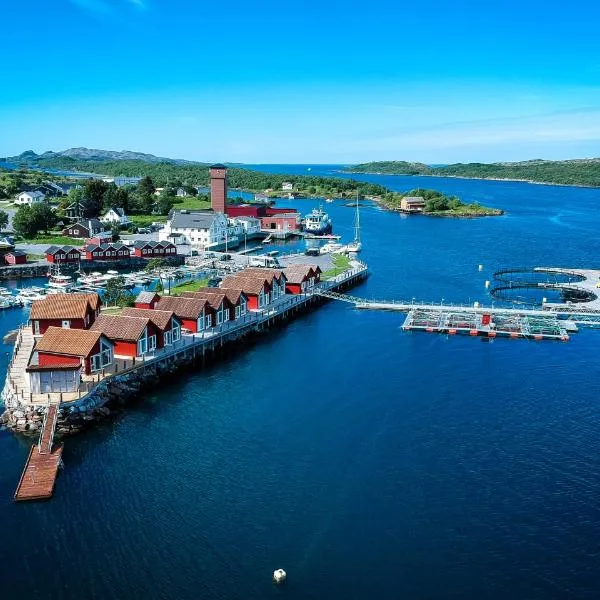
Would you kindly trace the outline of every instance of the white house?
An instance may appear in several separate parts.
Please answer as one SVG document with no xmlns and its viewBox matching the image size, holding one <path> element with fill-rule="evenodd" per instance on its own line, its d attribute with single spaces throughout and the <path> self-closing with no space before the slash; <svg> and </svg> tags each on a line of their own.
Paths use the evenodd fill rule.
<svg viewBox="0 0 600 600">
<path fill-rule="evenodd" d="M 194 211 L 182 210 L 172 212 L 164 228 L 159 231 L 159 240 L 172 242 L 178 244 L 189 244 L 196 247 L 206 248 L 224 245 L 226 242 L 233 246 L 239 243 L 238 237 L 232 234 L 231 228 L 228 228 L 228 219 L 223 213 L 208 211 Z"/>
<path fill-rule="evenodd" d="M 294 186 L 293 187 L 293 183 L 289 182 L 285 182 L 283 183 L 282 184 L 282 190 L 285 191 L 292 191 Z"/>
<path fill-rule="evenodd" d="M 241 240 L 245 236 L 249 239 L 261 235 L 261 220 L 257 218 L 249 216 L 240 216 L 238 217 L 230 218 L 229 221 L 230 225 L 234 226 L 236 234 Z"/>
<path fill-rule="evenodd" d="M 112 207 L 104 216 L 100 217 L 100 221 L 105 224 L 110 224 L 119 223 L 121 226 L 126 227 L 132 222 L 125 213 L 124 209 L 120 208 L 116 208 Z"/>
<path fill-rule="evenodd" d="M 15 200 L 15 204 L 20 205 L 30 205 L 40 203 L 45 200 L 45 196 L 42 192 L 38 191 L 26 191 L 18 194 Z"/>
<path fill-rule="evenodd" d="M 188 195 L 187 191 L 182 187 L 179 187 L 176 191 L 176 196 L 179 197 L 187 197 Z"/>
</svg>

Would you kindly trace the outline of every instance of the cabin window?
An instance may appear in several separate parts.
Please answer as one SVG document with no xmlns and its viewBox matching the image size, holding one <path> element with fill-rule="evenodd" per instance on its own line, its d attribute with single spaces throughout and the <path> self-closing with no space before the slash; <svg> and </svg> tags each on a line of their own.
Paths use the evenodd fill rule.
<svg viewBox="0 0 600 600">
<path fill-rule="evenodd" d="M 101 341 L 101 366 L 103 367 L 107 366 L 111 364 L 113 360 L 113 354 L 112 347 L 104 341 Z"/>
<path fill-rule="evenodd" d="M 240 300 L 241 314 L 241 315 L 245 315 L 247 311 L 247 303 L 246 299 L 242 297 Z"/>
<path fill-rule="evenodd" d="M 40 333 L 40 323 L 38 320 L 34 320 L 33 323 L 33 329 L 34 335 L 39 335 Z"/>
<path fill-rule="evenodd" d="M 208 328 L 212 326 L 212 316 L 211 314 L 207 314 L 205 317 L 205 327 Z"/>
<path fill-rule="evenodd" d="M 63 320 L 62 323 L 62 328 L 70 329 L 70 321 L 68 320 Z"/>
<path fill-rule="evenodd" d="M 153 351 L 156 349 L 157 345 L 157 336 L 153 335 L 148 338 L 148 349 L 149 351 Z"/>
<path fill-rule="evenodd" d="M 217 312 L 217 325 L 223 324 L 224 318 L 222 306 Z"/>
<path fill-rule="evenodd" d="M 164 345 L 171 345 L 172 343 L 172 332 L 170 331 L 165 331 L 164 334 Z"/>
<path fill-rule="evenodd" d="M 91 372 L 95 372 L 100 370 L 102 368 L 101 365 L 101 358 L 100 354 L 97 354 L 92 356 L 90 361 L 91 365 Z"/>
<path fill-rule="evenodd" d="M 147 331 L 145 331 L 143 337 L 138 340 L 137 345 L 137 355 L 141 355 L 145 354 L 148 350 L 148 344 Z"/>
<path fill-rule="evenodd" d="M 179 340 L 181 336 L 181 329 L 179 325 L 179 324 L 174 321 L 173 320 L 172 333 L 173 342 L 175 342 Z"/>
<path fill-rule="evenodd" d="M 241 306 L 239 305 L 235 307 L 235 318 L 238 319 L 241 315 Z"/>
</svg>

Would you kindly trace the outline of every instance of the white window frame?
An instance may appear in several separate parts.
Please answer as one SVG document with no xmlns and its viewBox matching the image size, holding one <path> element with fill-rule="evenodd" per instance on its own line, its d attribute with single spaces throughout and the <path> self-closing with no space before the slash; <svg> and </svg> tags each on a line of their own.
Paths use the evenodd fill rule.
<svg viewBox="0 0 600 600">
<path fill-rule="evenodd" d="M 169 330 L 164 332 L 164 336 L 163 337 L 165 346 L 170 345 L 172 345 L 173 341 L 173 335 L 172 330 Z"/>
<path fill-rule="evenodd" d="M 33 323 L 33 331 L 34 335 L 40 335 L 40 321 L 38 320 L 34 320 Z"/>
<path fill-rule="evenodd" d="M 66 329 L 70 329 L 71 328 L 71 324 L 70 320 L 62 320 L 61 327 Z"/>
<path fill-rule="evenodd" d="M 157 335 L 153 335 L 148 337 L 148 352 L 151 352 L 157 349 Z"/>
</svg>

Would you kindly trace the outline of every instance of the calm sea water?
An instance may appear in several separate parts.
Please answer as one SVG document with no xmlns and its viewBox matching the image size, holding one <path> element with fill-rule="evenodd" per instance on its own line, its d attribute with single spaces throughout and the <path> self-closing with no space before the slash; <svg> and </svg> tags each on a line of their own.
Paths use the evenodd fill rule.
<svg viewBox="0 0 600 600">
<path fill-rule="evenodd" d="M 29 445 L 8 432 L 0 432 L 0 555 L 4 569 L 1 598 L 188 599 L 333 599 L 410 598 L 563 599 L 599 597 L 600 521 L 600 332 L 583 331 L 566 344 L 501 340 L 485 343 L 478 339 L 401 332 L 402 315 L 361 312 L 333 301 L 209 370 L 166 382 L 123 416 L 67 443 L 55 498 L 46 504 L 16 505 L 11 501 Z M 506 217 L 473 220 L 403 217 L 371 206 L 362 210 L 364 257 L 373 270 L 371 279 L 352 293 L 368 297 L 462 301 L 487 300 L 484 282 L 497 267 L 522 264 L 600 267 L 600 190 L 447 179 L 364 176 L 399 190 L 428 185 L 507 210 Z M 338 232 L 351 237 L 353 209 L 340 202 L 326 205 Z M 0 330 L 4 332 L 26 317 L 26 311 L 1 311 Z M 271 584 L 271 572 L 280 566 L 289 572 L 289 582 L 279 589 Z M 295 204 L 305 213 L 316 203 L 298 200 Z M 334 170 L 313 165 L 313 174 Z M 7 354 L 0 354 L 4 371 Z"/>
</svg>

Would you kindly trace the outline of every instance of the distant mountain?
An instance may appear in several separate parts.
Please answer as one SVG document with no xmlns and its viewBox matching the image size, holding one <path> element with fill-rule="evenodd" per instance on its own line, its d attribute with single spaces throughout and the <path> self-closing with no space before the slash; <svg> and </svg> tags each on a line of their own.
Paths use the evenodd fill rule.
<svg viewBox="0 0 600 600">
<path fill-rule="evenodd" d="M 120 151 L 94 149 L 90 149 L 83 147 L 77 147 L 57 152 L 51 151 L 47 151 L 41 154 L 37 154 L 31 150 L 26 151 L 17 156 L 3 158 L 5 162 L 33 164 L 59 158 L 68 158 L 81 161 L 91 161 L 95 162 L 114 161 L 137 160 L 149 163 L 192 164 L 202 164 L 197 162 L 180 159 L 176 159 L 160 157 L 150 154 L 126 150 Z"/>
</svg>

